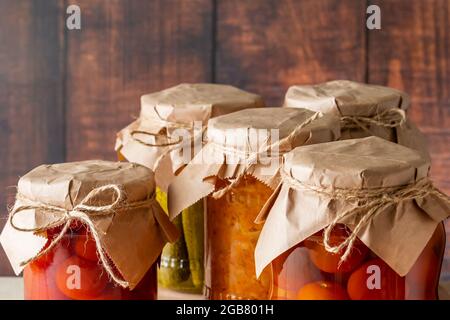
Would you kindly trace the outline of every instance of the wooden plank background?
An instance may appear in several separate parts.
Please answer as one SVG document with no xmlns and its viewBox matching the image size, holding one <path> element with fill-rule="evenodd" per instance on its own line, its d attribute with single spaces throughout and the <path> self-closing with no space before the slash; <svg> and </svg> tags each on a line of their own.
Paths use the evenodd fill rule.
<svg viewBox="0 0 450 320">
<path fill-rule="evenodd" d="M 271 106 L 279 106 L 288 86 L 342 78 L 392 86 L 409 92 L 413 97 L 410 116 L 428 136 L 433 160 L 433 177 L 439 187 L 450 193 L 450 179 L 446 173 L 450 163 L 450 7 L 448 0 L 233 0 L 76 0 L 72 1 L 50 0 L 0 0 L 0 191 L 0 215 L 5 222 L 7 204 L 12 202 L 18 177 L 39 164 L 93 158 L 115 159 L 113 148 L 116 131 L 132 120 L 138 113 L 140 95 L 183 82 L 208 82 L 229 83 L 263 95 Z M 372 3 L 380 5 L 382 14 L 382 30 L 368 31 L 365 26 L 367 6 Z M 81 6 L 82 29 L 70 31 L 65 28 L 66 8 L 69 3 Z M 10 269 L 0 248 L 0 275 L 10 274 Z"/>
<path fill-rule="evenodd" d="M 65 17 L 61 15 L 57 1 L 36 1 L 32 0 L 10 1 L 0 0 L 0 7 L 0 165 L 0 224 L 2 228 L 7 216 L 6 205 L 12 204 L 18 177 L 40 164 L 65 160 L 64 82 L 64 52 L 63 25 Z M 3 249 L 0 249 L 0 274 L 12 273 L 4 255 Z"/>
</svg>

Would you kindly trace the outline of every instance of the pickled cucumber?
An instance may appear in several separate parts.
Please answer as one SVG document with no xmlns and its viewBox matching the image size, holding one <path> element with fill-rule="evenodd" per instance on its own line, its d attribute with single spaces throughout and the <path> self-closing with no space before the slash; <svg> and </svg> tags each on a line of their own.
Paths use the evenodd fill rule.
<svg viewBox="0 0 450 320">
<path fill-rule="evenodd" d="M 193 285 L 197 288 L 201 289 L 203 285 L 204 272 L 203 263 L 204 229 L 204 223 L 203 200 L 199 201 L 183 211 L 181 215 L 182 219 L 183 231 L 189 258 L 189 265 L 192 277 Z"/>
<path fill-rule="evenodd" d="M 170 243 L 165 246 L 162 252 L 161 261 L 161 266 L 159 274 L 159 280 L 162 286 L 169 288 L 176 288 L 183 282 L 188 280 L 191 275 L 188 262 L 189 258 L 185 241 L 182 231 L 182 221 L 181 214 L 173 220 L 174 225 L 180 230 L 181 234 L 180 238 L 174 243 Z"/>
<path fill-rule="evenodd" d="M 172 221 L 180 231 L 181 235 L 176 243 L 166 245 L 162 251 L 161 262 L 161 267 L 159 271 L 159 281 L 162 286 L 171 289 L 186 291 L 193 291 L 197 292 L 202 289 L 203 285 L 204 270 L 203 265 L 203 243 L 204 239 L 203 214 L 203 204 L 201 200 L 192 206 L 186 209 Z M 168 213 L 167 204 L 167 195 L 157 187 L 156 192 L 156 198 L 159 203 L 165 212 Z"/>
</svg>

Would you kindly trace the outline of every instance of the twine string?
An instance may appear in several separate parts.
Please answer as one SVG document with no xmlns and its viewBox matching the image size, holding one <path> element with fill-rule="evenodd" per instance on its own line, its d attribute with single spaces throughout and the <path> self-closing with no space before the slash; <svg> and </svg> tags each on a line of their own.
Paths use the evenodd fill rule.
<svg viewBox="0 0 450 320">
<path fill-rule="evenodd" d="M 132 139 L 141 144 L 148 147 L 164 147 L 176 145 L 181 143 L 183 139 L 179 136 L 177 140 L 171 141 L 170 140 L 170 136 L 169 138 L 166 134 L 158 133 L 152 133 L 147 131 L 141 130 L 132 130 L 130 134 L 132 138 Z M 146 142 L 136 136 L 138 135 L 145 135 L 155 137 L 162 137 L 167 138 L 168 142 L 152 143 Z"/>
<path fill-rule="evenodd" d="M 57 226 L 63 225 L 62 229 L 49 245 L 34 256 L 20 263 L 20 265 L 24 266 L 50 252 L 59 242 L 64 237 L 73 221 L 80 221 L 85 224 L 93 237 L 100 260 L 108 274 L 114 282 L 124 288 L 129 288 L 129 283 L 121 279 L 116 273 L 109 259 L 102 248 L 101 243 L 100 236 L 92 220 L 93 217 L 113 215 L 119 210 L 129 210 L 146 207 L 150 207 L 154 201 L 154 195 L 145 200 L 129 203 L 123 202 L 124 194 L 120 187 L 114 184 L 110 184 L 95 188 L 86 195 L 84 199 L 71 210 L 37 201 L 32 200 L 18 193 L 15 199 L 25 204 L 15 207 L 10 213 L 10 223 L 13 228 L 19 231 L 37 233 L 51 229 Z M 24 228 L 17 225 L 14 220 L 17 214 L 27 210 L 41 210 L 61 214 L 60 218 L 54 221 L 41 226 L 30 228 Z M 88 203 L 100 195 L 113 191 L 113 197 L 111 203 L 104 205 L 89 205 Z"/>
<path fill-rule="evenodd" d="M 404 110 L 397 108 L 391 108 L 383 111 L 371 117 L 359 116 L 345 116 L 341 117 L 341 125 L 342 129 L 351 129 L 360 128 L 369 133 L 370 133 L 369 126 L 374 125 L 389 128 L 393 128 L 401 126 L 405 123 L 406 119 L 406 114 Z"/>
<path fill-rule="evenodd" d="M 343 201 L 354 205 L 355 207 L 341 212 L 335 216 L 328 226 L 324 229 L 323 240 L 324 247 L 328 252 L 336 254 L 341 254 L 340 263 L 344 262 L 350 254 L 359 233 L 366 226 L 380 213 L 386 209 L 403 201 L 424 198 L 430 195 L 434 195 L 450 204 L 450 198 L 434 187 L 432 183 L 428 178 L 424 178 L 414 183 L 406 185 L 393 187 L 385 187 L 369 189 L 341 189 L 335 188 L 330 191 L 323 187 L 314 186 L 303 183 L 294 178 L 284 170 L 280 170 L 284 184 L 299 190 L 309 190 L 324 195 L 333 200 Z M 334 245 L 331 244 L 331 233 L 336 225 L 351 217 L 359 218 L 353 231 L 341 243 Z"/>
<path fill-rule="evenodd" d="M 152 133 L 148 131 L 142 130 L 133 130 L 130 134 L 133 139 L 138 142 L 146 146 L 151 147 L 163 147 L 177 145 L 182 142 L 182 138 L 180 137 L 175 141 L 170 141 L 170 138 L 168 135 L 168 128 L 176 128 L 174 129 L 183 128 L 190 130 L 192 130 L 194 126 L 193 123 L 188 124 L 177 122 L 170 121 L 162 118 L 155 105 L 153 109 L 158 118 L 152 118 L 148 120 L 159 122 L 166 128 L 166 133 Z M 135 136 L 138 134 L 151 136 L 156 137 L 163 137 L 168 139 L 169 141 L 164 143 L 149 143 L 142 140 Z"/>
<path fill-rule="evenodd" d="M 175 141 L 170 141 L 171 138 L 165 133 L 152 133 L 148 131 L 142 130 L 133 130 L 130 134 L 132 139 L 141 144 L 148 147 L 167 147 L 158 157 L 155 161 L 152 168 L 154 172 L 155 172 L 163 158 L 168 154 L 172 152 L 180 149 L 184 147 L 183 141 L 183 137 L 179 137 Z M 192 131 L 194 127 L 193 124 L 186 124 L 175 122 L 171 122 L 167 120 L 161 119 L 151 119 L 162 122 L 166 125 L 166 128 L 170 127 L 175 128 L 183 128 Z M 137 137 L 137 135 L 144 135 L 156 137 L 163 137 L 167 139 L 167 142 L 155 143 L 150 143 L 143 140 Z M 207 127 L 203 126 L 201 132 L 197 134 L 191 133 L 189 141 L 195 140 L 199 136 L 203 137 L 206 128 Z"/>
<path fill-rule="evenodd" d="M 212 143 L 218 152 L 222 152 L 226 160 L 226 155 L 244 155 L 244 167 L 238 175 L 227 185 L 222 188 L 215 190 L 211 195 L 214 199 L 218 199 L 224 196 L 229 191 L 239 184 L 242 179 L 253 164 L 261 157 L 266 155 L 269 151 L 276 150 L 278 151 L 276 155 L 271 155 L 272 158 L 279 158 L 284 154 L 291 150 L 290 146 L 292 142 L 303 128 L 315 120 L 322 116 L 322 112 L 316 112 L 316 113 L 297 126 L 289 135 L 282 139 L 277 140 L 275 143 L 271 144 L 266 143 L 261 146 L 260 150 L 253 152 L 249 151 L 249 152 L 240 150 L 229 146 L 224 146 L 216 143 Z"/>
</svg>

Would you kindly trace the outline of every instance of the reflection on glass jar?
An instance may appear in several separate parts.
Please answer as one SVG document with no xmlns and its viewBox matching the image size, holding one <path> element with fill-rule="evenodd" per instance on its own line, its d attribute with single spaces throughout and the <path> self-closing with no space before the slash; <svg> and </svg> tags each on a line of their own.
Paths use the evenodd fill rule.
<svg viewBox="0 0 450 320">
<path fill-rule="evenodd" d="M 118 286 L 111 280 L 99 261 L 95 242 L 83 226 L 76 225 L 47 253 L 27 265 L 23 272 L 24 282 L 24 295 L 26 300 L 157 300 L 156 262 L 152 266 L 137 286 L 131 291 Z M 47 231 L 48 240 L 46 245 L 47 247 L 60 230 Z"/>
<path fill-rule="evenodd" d="M 438 281 L 445 243 L 445 235 L 444 226 L 440 224 L 412 268 L 405 277 L 401 277 L 384 262 L 365 246 L 361 241 L 357 240 L 348 258 L 340 264 L 341 255 L 327 252 L 323 244 L 323 231 L 318 232 L 281 255 L 272 262 L 274 278 L 272 299 L 311 300 L 343 300 L 347 299 L 360 300 L 424 300 L 437 299 Z M 333 229 L 330 239 L 330 244 L 335 245 L 341 242 L 350 232 L 344 225 L 338 225 Z"/>
<path fill-rule="evenodd" d="M 264 204 L 272 193 L 270 188 L 251 176 L 245 176 L 239 184 L 221 198 L 217 200 L 210 196 L 207 199 L 206 234 L 206 263 L 205 278 L 206 296 L 210 299 L 269 299 L 271 276 L 269 271 L 264 272 L 258 280 L 255 275 L 254 251 L 262 226 L 253 222 Z M 224 180 L 219 180 L 216 185 L 217 189 L 224 187 L 228 182 Z"/>
</svg>

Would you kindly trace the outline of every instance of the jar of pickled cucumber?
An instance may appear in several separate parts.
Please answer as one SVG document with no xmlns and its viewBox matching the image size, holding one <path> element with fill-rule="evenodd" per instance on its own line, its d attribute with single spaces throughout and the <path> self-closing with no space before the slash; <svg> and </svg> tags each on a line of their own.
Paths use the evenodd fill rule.
<svg viewBox="0 0 450 320">
<path fill-rule="evenodd" d="M 202 150 L 173 182 L 169 189 L 169 211 L 172 216 L 199 199 L 204 199 L 206 204 L 205 243 L 205 294 L 208 299 L 269 299 L 271 290 L 271 272 L 266 272 L 256 279 L 253 255 L 261 227 L 255 220 L 259 212 L 272 193 L 278 181 L 277 171 L 280 165 L 280 155 L 300 145 L 331 141 L 339 136 L 339 122 L 337 118 L 315 113 L 307 110 L 283 108 L 263 108 L 261 109 L 248 109 L 211 119 L 208 124 L 207 138 L 208 142 Z"/>
<path fill-rule="evenodd" d="M 157 282 L 156 267 L 163 247 L 167 241 L 175 241 L 179 234 L 155 199 L 154 175 L 150 169 L 137 164 L 101 161 L 78 162 L 39 166 L 19 179 L 16 201 L 0 237 L 1 242 L 14 270 L 18 274 L 23 270 L 25 300 L 155 300 L 157 296 Z"/>
<path fill-rule="evenodd" d="M 437 291 L 445 244 L 445 232 L 442 221 L 450 214 L 450 198 L 436 189 L 428 179 L 429 163 L 419 152 L 376 137 L 371 137 L 297 148 L 285 155 L 285 162 L 280 171 L 283 177 L 279 190 L 271 202 L 259 215 L 266 219 L 255 252 L 258 275 L 264 270 L 270 269 L 273 276 L 273 290 L 271 299 L 314 300 L 433 300 L 438 298 Z"/>
<path fill-rule="evenodd" d="M 116 144 L 116 149 L 119 155 L 119 159 L 138 163 L 153 169 L 156 175 L 157 191 L 157 200 L 167 212 L 167 189 L 174 176 L 182 172 L 183 168 L 202 147 L 203 135 L 208 119 L 224 114 L 247 108 L 263 107 L 263 102 L 259 96 L 227 85 L 209 84 L 182 84 L 159 92 L 143 95 L 141 99 L 141 110 L 140 117 L 120 132 Z M 203 201 L 199 201 L 184 209 L 173 221 L 180 231 L 181 235 L 178 241 L 165 247 L 162 253 L 158 276 L 160 285 L 165 288 L 185 292 L 198 293 L 202 291 L 204 279 L 204 212 Z"/>
</svg>

